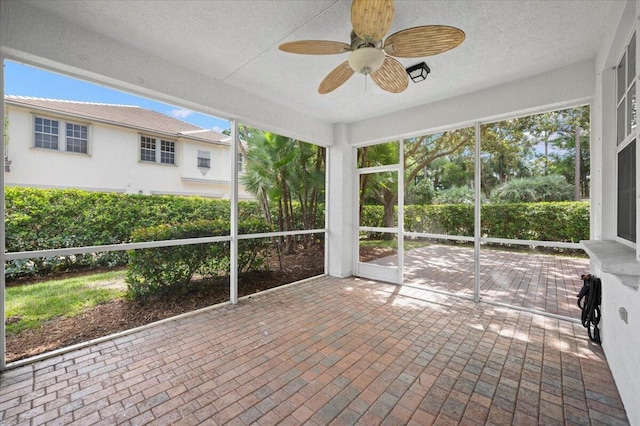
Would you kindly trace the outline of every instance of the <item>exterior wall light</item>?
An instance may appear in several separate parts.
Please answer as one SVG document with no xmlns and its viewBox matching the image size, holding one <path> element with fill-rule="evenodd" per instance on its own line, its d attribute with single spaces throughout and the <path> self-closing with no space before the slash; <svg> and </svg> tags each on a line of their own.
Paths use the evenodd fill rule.
<svg viewBox="0 0 640 426">
<path fill-rule="evenodd" d="M 430 69 L 425 62 L 417 64 L 406 69 L 408 74 L 414 83 L 417 83 L 426 79 L 428 74 L 430 73 Z"/>
</svg>

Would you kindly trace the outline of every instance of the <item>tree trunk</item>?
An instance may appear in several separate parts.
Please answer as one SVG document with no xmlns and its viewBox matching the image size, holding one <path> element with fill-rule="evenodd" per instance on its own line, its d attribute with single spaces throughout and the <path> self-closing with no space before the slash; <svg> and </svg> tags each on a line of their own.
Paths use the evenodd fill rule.
<svg viewBox="0 0 640 426">
<path fill-rule="evenodd" d="M 286 185 L 283 185 L 283 196 L 282 196 L 284 207 L 284 231 L 290 231 L 292 228 L 291 208 L 292 208 L 289 191 Z M 293 251 L 293 241 L 291 235 L 287 235 L 285 238 L 285 254 L 291 254 Z"/>
<path fill-rule="evenodd" d="M 366 191 L 368 183 L 368 179 L 369 175 L 367 174 L 363 174 L 365 175 L 360 175 L 360 180 L 361 178 L 360 184 L 359 205 L 359 218 L 363 217 L 362 216 L 364 206 L 366 198 Z"/>
<path fill-rule="evenodd" d="M 580 169 L 581 171 L 580 162 L 581 157 L 580 144 L 580 140 L 581 128 L 577 126 L 575 133 L 575 153 L 574 176 L 574 197 L 575 201 L 579 201 L 581 198 L 580 180 L 581 176 Z"/>
<path fill-rule="evenodd" d="M 397 202 L 397 196 L 387 197 L 383 206 L 384 211 L 383 218 L 384 227 L 389 228 L 396 228 L 395 219 L 395 209 Z M 384 240 L 392 240 L 394 237 L 394 235 L 390 233 L 386 233 L 382 236 Z"/>
</svg>

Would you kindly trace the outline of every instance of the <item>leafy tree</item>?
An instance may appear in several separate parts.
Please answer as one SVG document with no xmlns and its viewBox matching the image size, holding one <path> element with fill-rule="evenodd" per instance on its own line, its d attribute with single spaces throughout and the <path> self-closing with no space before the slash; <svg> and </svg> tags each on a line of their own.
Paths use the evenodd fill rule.
<svg viewBox="0 0 640 426">
<path fill-rule="evenodd" d="M 583 196 L 588 196 L 589 152 L 589 106 L 551 112 L 499 122 L 483 126 L 482 141 L 482 183 L 483 193 L 488 196 L 495 188 L 513 178 L 521 178 L 544 175 L 561 174 L 570 182 L 574 181 L 575 151 L 575 133 L 577 128 L 581 128 L 580 165 L 579 185 Z"/>
<path fill-rule="evenodd" d="M 472 185 L 474 177 L 474 162 L 473 157 L 474 153 L 475 133 L 472 127 L 409 139 L 405 143 L 405 186 L 408 200 L 412 201 L 415 196 L 422 193 L 422 203 L 431 203 L 439 191 L 455 186 Z"/>
<path fill-rule="evenodd" d="M 434 183 L 429 177 L 423 177 L 410 185 L 406 192 L 405 199 L 405 205 L 424 204 L 431 204 L 435 196 Z"/>
<path fill-rule="evenodd" d="M 457 155 L 451 156 L 442 166 L 440 171 L 439 188 L 447 189 L 453 187 L 472 186 L 474 179 L 474 167 L 473 156 L 467 155 L 468 149 Z"/>
<path fill-rule="evenodd" d="M 537 142 L 542 144 L 544 148 L 542 156 L 542 165 L 544 176 L 550 174 L 549 147 L 551 139 L 554 138 L 557 133 L 558 129 L 561 125 L 561 117 L 556 111 L 531 116 L 529 131 L 532 136 Z"/>
<path fill-rule="evenodd" d="M 482 154 L 481 163 L 482 167 L 481 182 L 483 193 L 487 196 L 491 193 L 492 189 L 514 177 L 527 177 L 535 173 L 530 160 L 534 159 L 533 147 L 534 143 L 528 138 L 525 132 L 530 123 L 529 117 L 509 120 L 482 126 L 481 147 Z"/>
<path fill-rule="evenodd" d="M 581 197 L 589 197 L 590 149 L 589 145 L 590 135 L 590 109 L 588 105 L 583 107 L 574 108 L 557 112 L 559 116 L 559 126 L 555 136 L 551 141 L 551 149 L 549 154 L 551 169 L 552 173 L 564 175 L 568 182 L 576 182 L 575 175 L 576 149 L 576 132 L 579 128 L 579 142 L 580 147 L 579 158 L 579 175 L 577 181 L 579 193 Z"/>
<path fill-rule="evenodd" d="M 442 180 L 449 185 L 457 183 L 465 185 L 473 181 L 473 148 L 475 140 L 473 127 L 418 137 L 405 140 L 404 145 L 405 154 L 404 161 L 405 171 L 404 182 L 409 204 L 415 199 L 432 201 L 433 197 L 429 192 L 440 189 Z M 397 204 L 397 177 L 395 173 L 374 173 L 361 175 L 360 186 L 360 201 L 361 211 L 365 204 L 378 204 L 384 207 L 383 223 L 387 227 L 395 227 L 395 212 L 394 208 Z M 389 142 L 358 149 L 357 161 L 359 168 L 390 164 L 397 164 L 399 160 L 398 142 Z M 457 159 L 456 166 L 448 166 L 451 157 Z"/>
<path fill-rule="evenodd" d="M 405 184 L 408 188 L 410 184 L 417 176 L 425 174 L 425 169 L 429 168 L 432 164 L 437 164 L 438 160 L 447 159 L 453 155 L 458 155 L 462 161 L 468 160 L 470 154 L 472 159 L 475 138 L 475 132 L 473 128 L 464 128 L 457 130 L 414 138 L 409 139 L 405 141 Z M 462 179 L 468 178 L 468 172 L 473 169 L 471 161 L 471 168 L 467 166 L 461 166 L 460 169 L 463 173 Z"/>
</svg>

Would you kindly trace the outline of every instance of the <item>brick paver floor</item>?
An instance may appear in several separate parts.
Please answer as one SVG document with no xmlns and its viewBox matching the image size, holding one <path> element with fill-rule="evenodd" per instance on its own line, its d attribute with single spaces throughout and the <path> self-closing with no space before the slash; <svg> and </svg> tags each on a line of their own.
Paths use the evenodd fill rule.
<svg viewBox="0 0 640 426">
<path fill-rule="evenodd" d="M 480 257 L 480 295 L 484 300 L 498 302 L 520 307 L 538 310 L 553 314 L 579 319 L 582 313 L 576 303 L 576 296 L 583 285 L 579 275 L 590 272 L 589 258 L 561 256 L 529 252 L 520 252 L 483 248 Z M 404 283 L 472 297 L 474 292 L 474 248 L 447 245 L 435 244 L 406 251 L 404 258 Z M 397 266 L 397 256 L 390 256 L 371 262 L 376 264 Z"/>
<path fill-rule="evenodd" d="M 341 279 L 323 277 L 253 296 L 234 306 L 221 306 L 66 354 L 4 372 L 0 380 L 0 422 L 4 424 L 133 424 L 260 424 L 349 424 L 521 424 L 627 424 L 626 415 L 601 348 L 590 343 L 581 325 L 426 291 L 353 278 Z"/>
</svg>

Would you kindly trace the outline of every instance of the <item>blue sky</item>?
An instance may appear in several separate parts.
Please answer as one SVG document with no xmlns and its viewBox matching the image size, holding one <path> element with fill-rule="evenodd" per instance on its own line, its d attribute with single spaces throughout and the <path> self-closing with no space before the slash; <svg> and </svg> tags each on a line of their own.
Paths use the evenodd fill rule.
<svg viewBox="0 0 640 426">
<path fill-rule="evenodd" d="M 134 105 L 160 112 L 203 128 L 213 129 L 220 131 L 229 128 L 229 122 L 227 121 L 163 103 L 125 93 L 102 86 L 68 77 L 33 67 L 24 65 L 9 61 L 4 62 L 4 94 L 9 95 L 14 95 L 93 102 L 129 105 Z"/>
</svg>

